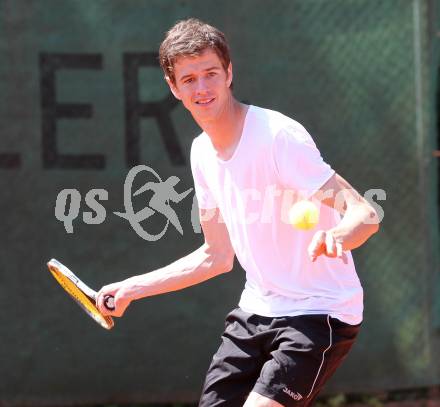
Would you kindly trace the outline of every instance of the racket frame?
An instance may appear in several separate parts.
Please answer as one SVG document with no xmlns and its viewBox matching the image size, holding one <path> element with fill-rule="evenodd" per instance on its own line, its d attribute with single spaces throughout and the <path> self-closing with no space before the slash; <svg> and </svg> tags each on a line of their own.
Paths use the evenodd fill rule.
<svg viewBox="0 0 440 407">
<path fill-rule="evenodd" d="M 53 276 L 74 301 L 96 322 L 104 328 L 108 330 L 112 329 L 114 325 L 113 319 L 109 316 L 103 315 L 96 306 L 96 300 L 97 292 L 88 286 L 81 280 L 68 268 L 56 259 L 51 259 L 47 264 L 49 270 Z"/>
</svg>

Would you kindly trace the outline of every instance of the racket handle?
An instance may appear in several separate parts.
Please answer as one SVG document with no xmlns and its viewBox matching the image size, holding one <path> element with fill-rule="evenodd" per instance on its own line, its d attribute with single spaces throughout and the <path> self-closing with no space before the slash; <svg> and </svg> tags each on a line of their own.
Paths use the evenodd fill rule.
<svg viewBox="0 0 440 407">
<path fill-rule="evenodd" d="M 114 301 L 114 297 L 110 295 L 106 295 L 104 298 L 104 304 L 106 308 L 110 311 L 113 311 L 115 308 Z"/>
</svg>

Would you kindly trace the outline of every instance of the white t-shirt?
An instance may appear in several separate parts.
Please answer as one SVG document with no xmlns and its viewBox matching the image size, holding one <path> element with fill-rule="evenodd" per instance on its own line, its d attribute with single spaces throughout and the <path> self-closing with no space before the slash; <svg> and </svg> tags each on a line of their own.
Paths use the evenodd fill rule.
<svg viewBox="0 0 440 407">
<path fill-rule="evenodd" d="M 315 231 L 319 229 L 327 230 L 335 226 L 340 220 L 339 214 L 333 209 L 316 201 L 320 208 L 320 219 L 316 229 L 309 231 L 297 231 L 288 223 L 287 211 L 296 200 L 309 198 L 322 187 L 335 172 L 323 160 L 311 137 L 301 124 L 277 112 L 250 105 L 247 112 L 241 137 L 232 157 L 227 161 L 219 159 L 208 135 L 204 132 L 193 141 L 191 152 L 191 164 L 199 207 L 206 209 L 218 207 L 228 230 L 232 244 L 239 262 L 246 272 L 246 283 L 239 305 L 244 311 L 270 317 L 309 314 L 327 314 L 350 324 L 357 324 L 362 321 L 363 303 L 363 292 L 350 252 L 346 252 L 348 265 L 338 258 L 319 257 L 313 264 L 308 256 L 307 248 Z"/>
</svg>

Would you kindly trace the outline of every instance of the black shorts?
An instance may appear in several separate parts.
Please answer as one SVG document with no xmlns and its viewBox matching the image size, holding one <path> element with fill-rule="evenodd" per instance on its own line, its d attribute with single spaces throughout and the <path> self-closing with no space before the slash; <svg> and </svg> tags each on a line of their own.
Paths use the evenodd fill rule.
<svg viewBox="0 0 440 407">
<path fill-rule="evenodd" d="M 238 308 L 227 315 L 225 330 L 221 338 L 222 342 L 212 361 L 207 374 L 200 401 L 199 407 L 242 407 L 250 392 L 253 391 L 278 402 L 284 406 L 309 406 L 327 381 L 348 353 L 361 327 L 349 325 L 327 315 L 305 315 L 289 317 L 264 317 L 248 313 Z"/>
</svg>

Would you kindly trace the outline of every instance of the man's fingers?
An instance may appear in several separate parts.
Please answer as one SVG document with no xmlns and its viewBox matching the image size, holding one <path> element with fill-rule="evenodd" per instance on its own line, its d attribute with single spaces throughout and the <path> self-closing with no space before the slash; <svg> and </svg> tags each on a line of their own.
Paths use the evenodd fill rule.
<svg viewBox="0 0 440 407">
<path fill-rule="evenodd" d="M 336 249 L 336 256 L 340 258 L 342 258 L 344 253 L 343 252 L 342 244 L 338 242 L 337 241 L 335 245 Z"/>
<path fill-rule="evenodd" d="M 122 317 L 130 303 L 130 300 L 129 300 L 122 295 L 118 295 L 118 293 L 117 293 L 114 298 L 114 309 L 109 313 L 113 316 L 118 317 Z"/>
<path fill-rule="evenodd" d="M 106 308 L 104 303 L 106 294 L 100 292 L 97 297 L 96 302 L 97 307 L 99 310 L 103 315 L 107 315 L 109 314 L 109 310 Z"/>
<path fill-rule="evenodd" d="M 326 251 L 326 255 L 329 257 L 336 257 L 337 253 L 337 250 L 336 243 L 332 234 L 330 233 L 326 233 L 325 241 Z"/>
<path fill-rule="evenodd" d="M 317 231 L 313 237 L 308 247 L 308 255 L 313 263 L 320 255 L 325 255 L 331 258 L 339 258 L 346 264 L 348 264 L 348 259 L 345 253 L 344 254 L 342 243 L 336 241 L 332 233 L 323 231 Z"/>
<path fill-rule="evenodd" d="M 315 261 L 318 256 L 325 252 L 325 245 L 326 233 L 323 231 L 319 231 L 317 232 L 316 232 L 311 241 L 308 248 L 308 253 L 311 260 L 311 261 Z"/>
<path fill-rule="evenodd" d="M 103 287 L 98 293 L 96 299 L 96 303 L 97 307 L 102 314 L 106 316 L 121 317 L 125 312 L 131 301 L 131 300 L 124 295 L 124 291 L 122 288 L 116 289 L 110 289 Z M 110 296 L 113 303 L 114 308 L 110 310 L 105 303 Z"/>
<path fill-rule="evenodd" d="M 348 259 L 346 254 L 343 250 L 343 248 L 342 243 L 338 242 L 336 242 L 336 253 L 337 257 L 341 259 L 342 260 L 344 264 L 348 264 Z"/>
<path fill-rule="evenodd" d="M 346 254 L 343 250 L 343 248 L 342 243 L 338 242 L 336 242 L 337 257 L 341 259 L 342 260 L 344 264 L 348 264 L 348 259 Z"/>
</svg>

